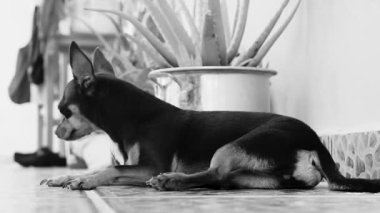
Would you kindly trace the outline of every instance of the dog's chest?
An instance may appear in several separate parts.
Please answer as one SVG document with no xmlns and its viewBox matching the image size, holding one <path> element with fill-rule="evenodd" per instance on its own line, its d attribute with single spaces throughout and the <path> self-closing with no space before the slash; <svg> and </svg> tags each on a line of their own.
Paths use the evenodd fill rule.
<svg viewBox="0 0 380 213">
<path fill-rule="evenodd" d="M 114 160 L 118 165 L 137 165 L 139 161 L 140 153 L 140 146 L 138 142 L 137 142 L 132 145 L 126 145 L 122 148 L 124 149 L 127 156 L 124 157 L 124 156 L 119 147 L 117 143 L 112 143 L 112 145 L 111 149 Z"/>
</svg>

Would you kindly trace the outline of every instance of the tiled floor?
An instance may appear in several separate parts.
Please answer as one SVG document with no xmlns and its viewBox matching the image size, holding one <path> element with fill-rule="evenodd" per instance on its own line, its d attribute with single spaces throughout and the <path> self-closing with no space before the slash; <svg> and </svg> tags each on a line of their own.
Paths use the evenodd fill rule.
<svg viewBox="0 0 380 213">
<path fill-rule="evenodd" d="M 116 212 L 196 212 L 198 213 L 205 212 L 209 213 L 214 212 L 290 212 L 294 213 L 301 212 L 334 212 L 341 213 L 362 212 L 368 213 L 380 211 L 380 194 L 352 193 L 331 192 L 327 188 L 326 183 L 321 183 L 316 189 L 312 190 L 303 191 L 291 190 L 254 190 L 222 191 L 198 190 L 183 192 L 158 192 L 152 189 L 146 189 L 131 187 L 101 187 L 97 189 L 98 193 L 108 205 L 112 206 Z"/>
<path fill-rule="evenodd" d="M 0 157 L 0 167 L 1 171 L 0 176 L 0 213 L 12 213 L 10 212 L 30 213 L 34 212 L 38 213 L 42 213 L 46 212 L 51 213 L 61 212 L 82 213 L 91 213 L 96 211 L 92 203 L 87 197 L 85 193 L 76 191 L 70 191 L 66 189 L 58 188 L 51 188 L 40 186 L 39 183 L 42 179 L 52 176 L 64 174 L 70 170 L 61 168 L 46 169 L 24 168 L 12 162 L 11 159 Z"/>
<path fill-rule="evenodd" d="M 123 187 L 99 187 L 96 191 L 84 192 L 72 191 L 60 188 L 50 188 L 38 185 L 40 180 L 49 176 L 63 174 L 70 171 L 66 169 L 48 169 L 22 168 L 8 160 L 6 161 L 0 159 L 0 167 L 2 171 L 0 177 L 0 212 L 20 212 L 24 213 L 33 212 L 66 212 L 75 213 L 98 212 L 163 212 L 167 213 L 176 212 L 193 212 L 200 213 L 205 212 L 209 213 L 214 212 L 290 212 L 294 213 L 301 212 L 340 212 L 349 213 L 354 212 L 371 213 L 380 211 L 380 194 L 329 192 L 325 183 L 321 183 L 316 189 L 307 191 L 285 190 L 281 191 L 267 190 L 214 191 L 208 190 L 197 190 L 182 192 L 158 192 L 149 188 Z M 97 203 L 95 207 L 92 202 Z"/>
</svg>

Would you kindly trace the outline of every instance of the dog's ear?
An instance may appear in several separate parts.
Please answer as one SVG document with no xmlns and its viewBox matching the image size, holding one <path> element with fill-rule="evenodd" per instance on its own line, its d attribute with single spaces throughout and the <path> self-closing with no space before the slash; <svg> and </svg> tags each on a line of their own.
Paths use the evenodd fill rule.
<svg viewBox="0 0 380 213">
<path fill-rule="evenodd" d="M 115 74 L 112 66 L 108 60 L 105 57 L 101 50 L 97 47 L 94 52 L 93 56 L 93 60 L 94 70 L 95 74 L 110 74 L 113 76 L 115 76 Z"/>
<path fill-rule="evenodd" d="M 95 80 L 94 70 L 92 64 L 90 60 L 86 55 L 79 47 L 76 43 L 77 42 L 72 42 L 70 46 L 70 64 L 74 78 L 78 84 L 82 87 L 86 89 L 90 87 Z"/>
</svg>

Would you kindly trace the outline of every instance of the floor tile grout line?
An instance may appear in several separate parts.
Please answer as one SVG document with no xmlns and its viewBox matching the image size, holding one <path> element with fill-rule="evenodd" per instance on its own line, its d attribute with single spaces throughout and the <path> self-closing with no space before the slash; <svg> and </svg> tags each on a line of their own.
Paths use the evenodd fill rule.
<svg viewBox="0 0 380 213">
<path fill-rule="evenodd" d="M 98 212 L 103 213 L 117 213 L 96 191 L 97 190 L 90 190 L 88 191 L 84 191 L 87 197 L 92 203 L 98 211 Z"/>
</svg>

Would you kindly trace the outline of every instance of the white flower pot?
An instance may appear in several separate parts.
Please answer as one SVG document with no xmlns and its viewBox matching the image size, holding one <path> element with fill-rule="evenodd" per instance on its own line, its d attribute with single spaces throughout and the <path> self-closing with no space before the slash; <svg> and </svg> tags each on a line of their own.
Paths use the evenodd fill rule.
<svg viewBox="0 0 380 213">
<path fill-rule="evenodd" d="M 149 75 L 150 79 L 155 83 L 155 96 L 167 102 L 184 109 L 189 109 L 203 111 L 249 111 L 270 112 L 270 77 L 274 76 L 277 72 L 267 69 L 243 67 L 213 66 L 207 66 L 203 67 L 185 67 L 162 69 L 152 71 Z"/>
</svg>

